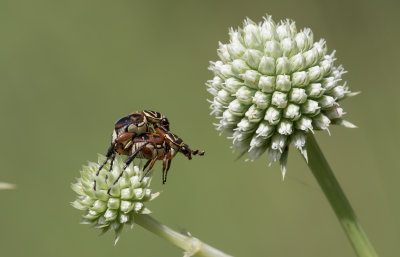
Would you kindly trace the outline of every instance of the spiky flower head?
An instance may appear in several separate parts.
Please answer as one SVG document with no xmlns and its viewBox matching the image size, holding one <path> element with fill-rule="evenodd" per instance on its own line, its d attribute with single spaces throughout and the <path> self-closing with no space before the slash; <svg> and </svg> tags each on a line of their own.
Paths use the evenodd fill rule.
<svg viewBox="0 0 400 257">
<path fill-rule="evenodd" d="M 77 183 L 73 184 L 72 188 L 78 195 L 77 199 L 72 203 L 72 207 L 85 211 L 82 224 L 91 224 L 95 227 L 101 229 L 103 233 L 111 229 L 115 231 L 116 236 L 115 243 L 117 243 L 125 223 L 133 227 L 135 215 L 145 214 L 149 214 L 150 210 L 145 207 L 144 203 L 152 200 L 160 194 L 151 192 L 150 186 L 151 178 L 146 176 L 141 182 L 144 172 L 137 166 L 130 165 L 125 171 L 123 175 L 114 186 L 113 183 L 119 175 L 123 166 L 123 162 L 117 157 L 114 163 L 113 168 L 110 172 L 108 163 L 96 177 L 96 173 L 99 167 L 99 163 L 103 163 L 106 158 L 100 154 L 98 163 L 89 162 L 89 165 L 83 167 L 81 171 L 81 177 L 77 179 Z M 94 182 L 96 179 L 96 190 L 94 190 Z M 107 192 L 110 187 L 111 189 L 109 195 Z"/>
<path fill-rule="evenodd" d="M 308 27 L 298 32 L 294 22 L 289 20 L 280 21 L 277 25 L 271 17 L 267 15 L 261 23 L 257 24 L 249 19 L 244 20 L 243 28 L 229 29 L 230 42 L 226 44 L 220 43 L 217 52 L 220 60 L 211 63 L 209 69 L 215 74 L 214 78 L 206 83 L 208 90 L 214 97 L 211 103 L 211 114 L 218 118 L 220 123 L 215 124 L 218 131 L 232 133 L 233 148 L 239 150 L 241 155 L 247 152 L 253 161 L 266 151 L 271 162 L 280 161 L 283 175 L 286 171 L 286 163 L 289 143 L 293 145 L 307 158 L 307 154 L 305 149 L 307 133 L 317 130 L 324 130 L 329 131 L 330 124 L 340 124 L 350 128 L 355 126 L 341 118 L 345 113 L 339 105 L 339 101 L 356 94 L 351 92 L 341 76 L 346 73 L 341 65 L 335 66 L 335 50 L 328 55 L 325 40 L 314 41 L 312 32 Z"/>
</svg>

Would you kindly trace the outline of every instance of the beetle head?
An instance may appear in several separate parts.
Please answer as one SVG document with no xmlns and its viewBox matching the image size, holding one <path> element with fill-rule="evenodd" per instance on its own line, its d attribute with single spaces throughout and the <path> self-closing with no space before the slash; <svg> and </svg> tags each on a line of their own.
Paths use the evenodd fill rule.
<svg viewBox="0 0 400 257">
<path fill-rule="evenodd" d="M 170 130 L 169 123 L 168 119 L 163 115 L 162 120 L 161 118 L 160 126 L 167 131 L 168 131 Z"/>
<path fill-rule="evenodd" d="M 185 155 L 188 160 L 191 160 L 192 158 L 191 154 L 192 152 L 189 147 L 188 145 L 184 144 L 183 143 L 181 147 L 180 145 L 179 152 L 180 152 Z"/>
</svg>

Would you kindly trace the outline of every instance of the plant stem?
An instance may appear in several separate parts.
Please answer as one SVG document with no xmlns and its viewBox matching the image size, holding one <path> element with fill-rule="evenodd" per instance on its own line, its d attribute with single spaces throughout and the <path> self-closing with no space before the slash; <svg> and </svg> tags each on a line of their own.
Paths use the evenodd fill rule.
<svg viewBox="0 0 400 257">
<path fill-rule="evenodd" d="M 360 257 L 376 257 L 378 256 L 368 238 L 357 218 L 350 204 L 335 177 L 328 163 L 318 145 L 313 135 L 310 133 L 307 141 L 308 165 L 323 191 L 341 224 L 356 253 Z"/>
<path fill-rule="evenodd" d="M 8 183 L 0 182 L 0 190 L 11 189 L 15 189 L 16 187 L 16 185 Z"/>
<path fill-rule="evenodd" d="M 134 216 L 134 222 L 139 225 L 153 233 L 165 239 L 171 243 L 185 250 L 186 254 L 189 254 L 184 256 L 192 256 L 194 255 L 208 257 L 233 257 L 216 249 L 211 246 L 204 243 L 195 237 L 187 236 L 181 233 L 175 231 L 167 226 L 162 224 L 150 216 L 151 215 L 144 214 Z"/>
</svg>

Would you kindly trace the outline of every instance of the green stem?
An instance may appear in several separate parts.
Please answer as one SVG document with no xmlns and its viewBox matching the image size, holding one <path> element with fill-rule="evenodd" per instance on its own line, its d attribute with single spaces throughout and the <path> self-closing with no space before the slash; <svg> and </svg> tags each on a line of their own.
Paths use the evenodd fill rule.
<svg viewBox="0 0 400 257">
<path fill-rule="evenodd" d="M 199 256 L 210 257 L 231 257 L 233 256 L 224 253 L 204 243 L 195 237 L 187 236 L 175 231 L 167 226 L 162 224 L 149 215 L 144 214 L 140 215 L 135 215 L 134 222 L 139 225 L 153 233 L 165 239 L 171 243 L 181 248 L 191 256 L 195 255 Z"/>
<path fill-rule="evenodd" d="M 15 189 L 16 187 L 16 185 L 8 183 L 0 182 L 0 190 L 9 189 Z"/>
<path fill-rule="evenodd" d="M 308 165 L 323 191 L 333 209 L 354 249 L 359 257 L 376 257 L 378 256 L 368 238 L 357 218 L 350 204 L 335 177 L 329 165 L 312 134 L 310 134 L 307 141 Z"/>
</svg>

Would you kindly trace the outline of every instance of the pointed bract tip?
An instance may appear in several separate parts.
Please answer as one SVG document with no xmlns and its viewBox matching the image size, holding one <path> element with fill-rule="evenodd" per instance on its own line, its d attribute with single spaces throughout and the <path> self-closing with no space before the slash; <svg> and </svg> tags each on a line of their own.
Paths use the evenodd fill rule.
<svg viewBox="0 0 400 257">
<path fill-rule="evenodd" d="M 337 119 L 335 120 L 334 120 L 333 124 L 339 125 L 343 126 L 347 128 L 357 128 L 359 127 L 354 124 L 346 120 L 341 119 Z"/>
<path fill-rule="evenodd" d="M 284 181 L 286 173 L 286 167 L 284 166 L 285 167 L 281 167 L 282 179 L 282 181 Z"/>
<path fill-rule="evenodd" d="M 347 92 L 346 97 L 351 97 L 356 96 L 362 93 L 361 91 L 356 91 L 358 92 L 354 92 L 348 93 Z"/>
<path fill-rule="evenodd" d="M 301 153 L 306 162 L 307 164 L 308 162 L 308 157 L 307 150 L 305 149 L 299 151 L 301 152 Z"/>
</svg>

